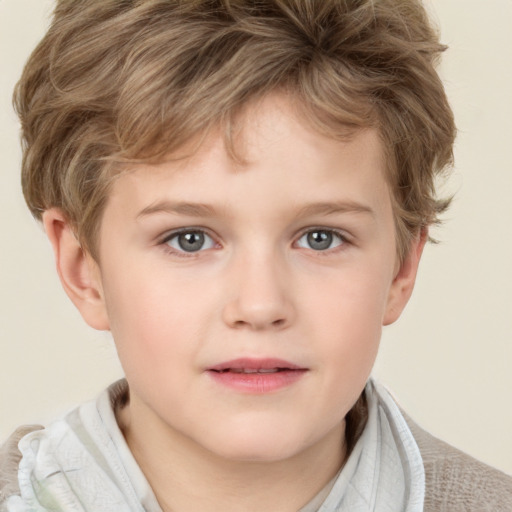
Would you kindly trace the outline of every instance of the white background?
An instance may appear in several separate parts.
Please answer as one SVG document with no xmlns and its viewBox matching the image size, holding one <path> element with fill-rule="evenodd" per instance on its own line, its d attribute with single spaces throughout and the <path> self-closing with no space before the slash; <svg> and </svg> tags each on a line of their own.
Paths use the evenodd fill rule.
<svg viewBox="0 0 512 512">
<path fill-rule="evenodd" d="M 436 435 L 484 461 L 512 474 L 512 160 L 512 0 L 429 0 L 441 29 L 443 42 L 451 46 L 440 67 L 455 112 L 459 130 L 454 174 L 445 190 L 456 192 L 456 199 L 443 227 L 434 232 L 443 244 L 427 247 L 413 298 L 400 322 L 386 330 L 375 373 L 392 391 L 413 418 Z M 46 422 L 76 403 L 93 397 L 121 373 L 109 335 L 88 329 L 65 296 L 56 277 L 50 248 L 40 227 L 33 221 L 23 202 L 19 182 L 20 156 L 17 121 L 10 105 L 12 89 L 32 48 L 42 35 L 49 18 L 52 2 L 48 0 L 0 0 L 0 390 L 0 440 L 6 437 L 19 423 Z"/>
</svg>

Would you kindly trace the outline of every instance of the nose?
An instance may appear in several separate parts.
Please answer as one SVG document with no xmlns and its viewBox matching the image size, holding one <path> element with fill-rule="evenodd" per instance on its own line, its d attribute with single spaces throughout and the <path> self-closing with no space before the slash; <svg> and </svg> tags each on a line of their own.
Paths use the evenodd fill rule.
<svg viewBox="0 0 512 512">
<path fill-rule="evenodd" d="M 291 284 L 284 265 L 276 256 L 271 254 L 267 257 L 254 255 L 242 259 L 233 266 L 229 280 L 232 284 L 228 288 L 228 298 L 223 311 L 224 322 L 231 327 L 239 329 L 262 330 L 272 329 L 277 330 L 287 328 L 294 318 L 294 306 L 291 300 Z"/>
</svg>

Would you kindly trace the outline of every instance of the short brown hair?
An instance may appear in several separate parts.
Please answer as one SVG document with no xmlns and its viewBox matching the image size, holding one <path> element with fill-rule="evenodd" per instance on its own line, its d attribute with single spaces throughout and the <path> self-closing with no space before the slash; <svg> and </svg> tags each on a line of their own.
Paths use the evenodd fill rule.
<svg viewBox="0 0 512 512">
<path fill-rule="evenodd" d="M 314 127 L 335 137 L 357 128 L 377 127 L 383 140 L 393 199 L 399 253 L 404 257 L 412 235 L 436 221 L 449 202 L 435 197 L 435 179 L 451 161 L 455 131 L 453 116 L 434 65 L 443 48 L 420 0 L 59 0 L 51 26 L 29 60 L 15 91 L 15 107 L 22 121 L 24 155 L 22 173 L 23 192 L 30 209 L 37 218 L 49 207 L 61 207 L 82 242 L 95 255 L 95 236 L 108 195 L 108 186 L 116 164 L 128 161 L 145 161 L 161 159 L 201 134 L 221 124 L 228 128 L 236 113 L 250 101 L 279 89 L 295 97 Z"/>
</svg>

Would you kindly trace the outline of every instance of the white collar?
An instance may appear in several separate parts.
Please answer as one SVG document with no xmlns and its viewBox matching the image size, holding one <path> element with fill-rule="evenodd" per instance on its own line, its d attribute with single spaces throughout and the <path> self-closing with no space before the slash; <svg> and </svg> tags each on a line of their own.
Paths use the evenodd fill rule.
<svg viewBox="0 0 512 512">
<path fill-rule="evenodd" d="M 8 512 L 45 512 L 49 510 L 68 512 L 162 512 L 152 490 L 130 451 L 116 422 L 113 406 L 115 390 L 103 392 L 96 402 L 89 402 L 79 407 L 46 429 L 30 433 L 20 441 L 19 448 L 23 455 L 19 472 L 19 484 L 22 497 L 12 496 L 6 503 Z M 423 508 L 425 478 L 422 459 L 415 441 L 397 405 L 385 389 L 373 381 L 369 381 L 365 389 L 368 405 L 368 422 L 342 470 L 329 491 L 329 484 L 302 512 L 316 511 L 321 512 L 421 512 Z M 329 493 L 317 510 L 318 498 Z"/>
<path fill-rule="evenodd" d="M 418 446 L 403 416 L 394 400 L 383 386 L 370 379 L 365 389 L 368 406 L 368 419 L 365 428 L 326 498 L 318 509 L 305 507 L 298 512 L 423 512 L 425 486 L 425 476 L 423 462 Z"/>
</svg>

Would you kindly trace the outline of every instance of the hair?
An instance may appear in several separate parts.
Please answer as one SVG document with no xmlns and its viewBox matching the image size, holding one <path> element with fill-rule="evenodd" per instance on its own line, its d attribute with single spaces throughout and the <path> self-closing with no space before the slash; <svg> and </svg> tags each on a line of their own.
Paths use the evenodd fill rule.
<svg viewBox="0 0 512 512">
<path fill-rule="evenodd" d="M 341 138 L 364 128 L 377 128 L 385 150 L 388 183 L 391 189 L 399 255 L 405 257 L 411 238 L 436 221 L 450 200 L 436 198 L 435 181 L 452 162 L 455 128 L 452 113 L 435 66 L 444 48 L 420 0 L 59 0 L 49 30 L 30 57 L 14 93 L 14 104 L 22 125 L 22 187 L 27 204 L 37 219 L 49 207 L 61 208 L 84 247 L 97 257 L 96 238 L 112 179 L 127 162 L 159 161 L 217 127 L 223 127 L 228 147 L 232 143 L 231 130 L 235 118 L 248 103 L 278 90 L 291 96 L 314 128 L 329 136 Z"/>
</svg>

